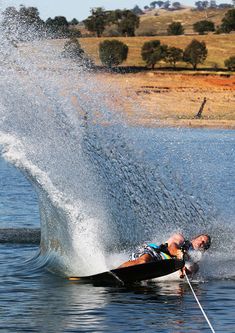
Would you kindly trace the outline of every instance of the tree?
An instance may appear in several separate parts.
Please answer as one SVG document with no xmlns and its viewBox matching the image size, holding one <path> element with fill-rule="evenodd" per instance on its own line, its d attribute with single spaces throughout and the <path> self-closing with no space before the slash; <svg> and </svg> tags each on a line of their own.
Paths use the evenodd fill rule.
<svg viewBox="0 0 235 333">
<path fill-rule="evenodd" d="M 75 18 L 74 18 L 70 21 L 70 25 L 78 25 L 79 23 L 79 21 Z"/>
<path fill-rule="evenodd" d="M 84 50 L 82 49 L 80 44 L 78 40 L 75 38 L 70 38 L 69 41 L 68 41 L 64 44 L 64 48 L 62 52 L 63 56 L 74 59 L 80 59 L 82 58 L 84 54 Z"/>
<path fill-rule="evenodd" d="M 193 24 L 193 27 L 194 31 L 199 33 L 200 34 L 204 34 L 205 32 L 214 31 L 215 31 L 215 27 L 214 22 L 209 21 L 205 20 L 201 20 L 203 21 L 199 21 Z"/>
<path fill-rule="evenodd" d="M 105 40 L 99 44 L 99 54 L 102 64 L 109 66 L 107 67 L 117 66 L 127 59 L 128 51 L 128 46 L 120 41 L 116 40 Z"/>
<path fill-rule="evenodd" d="M 209 4 L 209 1 L 202 1 L 202 6 L 204 9 L 208 8 Z"/>
<path fill-rule="evenodd" d="M 135 36 L 135 30 L 139 27 L 139 23 L 140 21 L 139 17 L 129 10 L 122 10 L 124 11 L 117 10 L 116 13 L 116 23 L 118 27 L 118 30 L 122 36 L 131 36 L 129 37 Z"/>
<path fill-rule="evenodd" d="M 163 3 L 163 8 L 167 10 L 170 6 L 170 1 L 168 0 Z"/>
<path fill-rule="evenodd" d="M 142 15 L 143 13 L 143 12 L 140 7 L 136 5 L 131 11 L 136 15 Z"/>
<path fill-rule="evenodd" d="M 184 29 L 181 23 L 179 22 L 172 22 L 168 27 L 167 31 L 168 35 L 180 35 L 184 34 Z"/>
<path fill-rule="evenodd" d="M 163 5 L 165 3 L 163 2 L 165 1 L 158 0 L 160 1 L 156 1 L 156 3 L 160 9 Z"/>
<path fill-rule="evenodd" d="M 224 32 L 228 33 L 234 30 L 235 30 L 235 9 L 232 9 L 227 12 L 222 20 L 221 30 Z"/>
<path fill-rule="evenodd" d="M 208 52 L 205 42 L 201 42 L 195 39 L 193 39 L 189 45 L 185 48 L 183 56 L 183 60 L 188 63 L 190 63 L 193 67 L 194 71 L 197 67 L 197 65 L 204 62 L 207 56 Z"/>
<path fill-rule="evenodd" d="M 179 48 L 173 47 L 168 47 L 166 54 L 165 59 L 166 62 L 171 64 L 175 69 L 176 65 L 176 62 L 181 61 L 183 58 L 183 50 Z"/>
<path fill-rule="evenodd" d="M 46 26 L 47 36 L 53 38 L 66 38 L 71 36 L 71 33 L 69 29 L 69 24 L 67 20 L 64 16 L 57 16 L 53 18 L 55 19 L 49 18 L 46 21 Z"/>
<path fill-rule="evenodd" d="M 206 9 L 209 5 L 209 2 L 207 1 L 196 1 L 195 3 L 195 7 L 196 6 L 198 10 L 202 10 Z"/>
<path fill-rule="evenodd" d="M 62 52 L 62 56 L 66 58 L 69 58 L 75 61 L 81 65 L 85 65 L 88 68 L 92 68 L 94 65 L 92 61 L 87 55 L 81 47 L 81 46 L 77 38 L 70 38 L 64 45 L 63 51 Z"/>
<path fill-rule="evenodd" d="M 161 45 L 160 41 L 158 40 L 152 40 L 154 41 L 149 41 L 144 43 L 141 50 L 141 54 L 142 58 L 146 63 L 147 66 L 151 66 L 153 70 L 155 65 L 155 64 L 165 58 L 167 53 L 167 45 Z"/>
<path fill-rule="evenodd" d="M 153 9 L 155 9 L 157 4 L 157 1 L 154 1 L 150 3 L 150 7 Z"/>
<path fill-rule="evenodd" d="M 19 17 L 20 21 L 27 25 L 40 24 L 42 20 L 40 18 L 38 9 L 35 7 L 30 7 L 20 6 L 19 15 Z"/>
<path fill-rule="evenodd" d="M 86 28 L 87 29 L 91 32 L 95 32 L 97 36 L 97 37 L 101 37 L 105 29 L 105 27 L 107 23 L 107 14 L 104 10 L 103 8 L 99 7 L 98 8 L 94 8 L 91 10 L 91 14 L 87 19 L 83 21 Z"/>
<path fill-rule="evenodd" d="M 204 9 L 203 6 L 202 1 L 197 1 L 195 2 L 195 6 L 196 6 L 198 10 L 203 10 Z"/>
<path fill-rule="evenodd" d="M 225 60 L 224 63 L 225 65 L 229 70 L 233 70 L 234 72 L 235 68 L 235 56 L 231 56 L 231 57 Z"/>
<path fill-rule="evenodd" d="M 173 2 L 172 4 L 173 8 L 177 10 L 181 9 L 181 3 L 179 2 Z"/>
<path fill-rule="evenodd" d="M 21 4 L 19 11 L 16 10 L 15 7 L 7 7 L 2 14 L 3 19 L 2 24 L 3 28 L 7 33 L 9 38 L 13 37 L 19 40 L 32 40 L 39 37 L 43 29 L 44 23 L 40 18 L 38 9 L 35 7 L 26 7 Z"/>
<path fill-rule="evenodd" d="M 9 38 L 11 36 L 12 36 L 16 37 L 18 28 L 19 26 L 19 14 L 15 7 L 7 7 L 2 13 L 2 18 L 3 16 L 2 22 L 2 26 L 7 33 Z"/>
<path fill-rule="evenodd" d="M 216 0 L 210 0 L 210 3 L 209 8 L 217 8 Z"/>
</svg>

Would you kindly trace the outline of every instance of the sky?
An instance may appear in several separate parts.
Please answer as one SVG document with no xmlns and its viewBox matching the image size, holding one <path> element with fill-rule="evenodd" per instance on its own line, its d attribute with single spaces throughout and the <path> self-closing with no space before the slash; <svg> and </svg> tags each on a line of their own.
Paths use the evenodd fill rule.
<svg viewBox="0 0 235 333">
<path fill-rule="evenodd" d="M 142 8 L 146 5 L 148 5 L 154 0 L 90 0 L 0 0 L 0 8 L 4 9 L 5 7 L 10 6 L 14 6 L 18 8 L 21 3 L 27 7 L 32 6 L 37 7 L 40 13 L 40 17 L 44 20 L 50 17 L 61 16 L 65 16 L 69 20 L 76 18 L 79 20 L 82 20 L 88 17 L 90 12 L 90 9 L 96 7 L 102 7 L 108 10 L 111 9 L 121 9 L 125 8 L 130 9 L 137 5 Z M 189 5 L 193 5 L 196 0 L 179 0 L 182 4 Z M 217 3 L 226 2 L 222 0 Z M 230 0 L 226 1 L 230 3 Z"/>
</svg>

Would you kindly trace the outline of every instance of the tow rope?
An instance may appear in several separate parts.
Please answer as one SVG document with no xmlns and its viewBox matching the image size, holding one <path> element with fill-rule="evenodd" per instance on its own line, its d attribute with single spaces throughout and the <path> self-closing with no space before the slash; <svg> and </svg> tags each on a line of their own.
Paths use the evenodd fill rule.
<svg viewBox="0 0 235 333">
<path fill-rule="evenodd" d="M 210 322 L 207 316 L 200 303 L 195 293 L 188 277 L 186 273 L 184 273 L 187 281 L 195 298 L 201 311 L 205 318 L 212 332 L 215 333 L 215 331 Z"/>
</svg>

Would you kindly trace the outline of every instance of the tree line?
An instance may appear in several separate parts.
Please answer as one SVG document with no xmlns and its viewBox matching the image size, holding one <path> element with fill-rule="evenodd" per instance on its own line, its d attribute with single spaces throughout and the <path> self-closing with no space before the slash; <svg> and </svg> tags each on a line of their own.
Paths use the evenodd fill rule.
<svg viewBox="0 0 235 333">
<path fill-rule="evenodd" d="M 2 20 L 1 24 L 7 35 L 11 39 L 23 41 L 36 39 L 39 38 L 60 38 L 81 37 L 81 32 L 77 29 L 73 28 L 78 22 L 75 18 L 70 22 L 63 16 L 57 16 L 53 18 L 49 18 L 44 22 L 40 17 L 38 9 L 35 7 L 26 7 L 21 4 L 19 10 L 12 6 L 5 9 L 2 14 Z"/>
<path fill-rule="evenodd" d="M 49 18 L 44 22 L 40 17 L 37 7 L 26 7 L 22 5 L 18 10 L 14 7 L 7 7 L 2 14 L 2 25 L 10 38 L 21 40 L 31 40 L 37 38 L 59 38 L 82 37 L 80 31 L 75 27 L 79 22 L 75 18 L 69 22 L 67 20 L 64 16 L 57 16 L 53 18 Z M 110 34 L 110 37 L 124 36 L 129 37 L 135 36 L 136 30 L 139 26 L 140 22 L 140 17 L 131 10 L 119 10 L 107 11 L 99 7 L 91 9 L 91 15 L 83 21 L 86 29 L 99 37 L 103 36 L 104 32 L 107 27 L 114 26 L 115 28 L 113 34 Z M 196 22 L 193 26 L 194 31 L 200 34 L 203 34 L 210 31 L 217 33 L 228 33 L 235 30 L 235 9 L 229 9 L 223 18 L 220 26 L 216 28 L 212 21 L 204 20 Z M 179 22 L 172 22 L 167 28 L 167 35 L 180 35 L 184 34 L 184 26 Z M 202 6 L 206 5 L 207 1 L 203 1 Z M 159 7 L 161 1 L 151 3 L 158 3 Z"/>
<path fill-rule="evenodd" d="M 130 10 L 122 10 L 106 11 L 102 8 L 98 7 L 91 10 L 91 15 L 87 19 L 83 21 L 87 30 L 91 32 L 96 34 L 97 37 L 101 37 L 108 26 L 115 25 L 117 28 L 117 32 L 119 36 L 126 36 L 130 37 L 135 36 L 135 30 L 139 27 L 140 21 L 139 16 Z M 217 33 L 228 33 L 235 30 L 235 9 L 230 9 L 223 18 L 220 26 L 216 27 L 215 26 L 214 22 L 207 20 L 203 20 L 196 22 L 193 26 L 194 31 L 200 34 L 211 31 Z M 167 31 L 167 35 L 180 35 L 184 34 L 184 29 L 183 25 L 179 22 L 174 22 L 168 26 Z M 117 37 L 111 34 L 110 36 Z M 204 1 L 205 3 L 208 1 Z"/>
<path fill-rule="evenodd" d="M 172 3 L 168 0 L 164 1 L 158 0 L 160 1 L 153 1 L 148 5 L 146 5 L 142 8 L 146 11 L 152 10 L 157 8 L 161 9 L 170 10 L 179 10 L 185 7 L 178 1 L 173 1 Z M 222 3 L 218 4 L 217 5 L 216 0 L 211 0 L 209 1 L 205 0 L 195 1 L 195 8 L 198 10 L 203 10 L 207 8 L 233 8 L 234 4 L 234 0 L 233 1 L 233 5 L 228 3 Z M 135 6 L 134 8 L 135 10 L 137 9 L 135 8 L 139 6 Z M 144 14 L 143 10 L 141 14 Z"/>
<path fill-rule="evenodd" d="M 141 56 L 147 67 L 154 69 L 156 64 L 162 61 L 169 64 L 175 68 L 178 62 L 184 62 L 191 65 L 195 71 L 199 64 L 203 64 L 206 59 L 208 54 L 208 50 L 204 41 L 200 41 L 193 39 L 185 48 L 184 50 L 180 48 L 170 46 L 163 44 L 158 40 L 147 41 L 142 45 L 141 52 Z M 99 43 L 99 56 L 102 64 L 110 68 L 120 65 L 127 59 L 129 50 L 128 46 L 124 43 L 116 39 L 110 40 L 107 39 Z M 64 44 L 63 55 L 76 61 L 78 61 L 81 65 L 85 63 L 88 68 L 94 68 L 94 64 L 85 53 L 82 49 L 79 42 L 75 37 Z M 225 60 L 225 66 L 230 70 L 235 70 L 235 55 Z"/>
</svg>

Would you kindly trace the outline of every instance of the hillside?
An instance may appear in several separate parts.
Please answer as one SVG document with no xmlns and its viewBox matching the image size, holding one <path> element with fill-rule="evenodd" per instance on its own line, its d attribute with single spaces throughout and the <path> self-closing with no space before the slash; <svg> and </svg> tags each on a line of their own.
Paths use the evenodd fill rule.
<svg viewBox="0 0 235 333">
<path fill-rule="evenodd" d="M 193 38 L 195 38 L 201 41 L 204 40 L 208 49 L 208 56 L 204 64 L 199 66 L 199 68 L 207 67 L 214 68 L 218 67 L 220 68 L 224 67 L 224 60 L 235 54 L 235 34 L 220 34 L 222 35 L 208 34 L 210 35 L 198 36 L 200 35 L 190 36 L 167 36 L 145 37 L 118 37 L 118 41 L 119 40 L 127 44 L 129 48 L 129 52 L 127 61 L 122 65 L 127 66 L 146 66 L 141 57 L 141 48 L 144 43 L 149 40 L 158 39 L 164 44 L 171 46 L 179 47 L 183 49 L 190 43 Z M 100 65 L 99 54 L 98 50 L 99 44 L 102 41 L 107 38 L 81 38 L 80 41 L 82 48 L 90 55 L 97 65 Z M 163 66 L 167 65 L 163 63 L 155 67 Z M 179 65 L 187 66 L 184 62 L 183 64 L 179 64 Z M 192 68 L 189 64 L 187 68 Z"/>
<path fill-rule="evenodd" d="M 145 36 L 164 35 L 166 34 L 168 25 L 174 21 L 181 22 L 185 30 L 185 34 L 189 34 L 193 33 L 193 24 L 198 21 L 203 20 L 209 20 L 214 22 L 216 27 L 221 24 L 222 19 L 228 10 L 229 9 L 209 9 L 202 11 L 195 10 L 195 8 L 188 7 L 180 10 L 169 11 L 162 9 L 151 10 L 140 16 L 140 25 L 136 32 L 136 36 Z M 110 26 L 112 27 L 107 27 L 104 33 L 104 36 L 111 36 L 113 32 L 116 32 L 116 26 Z M 77 27 L 81 32 L 83 36 L 87 36 L 92 35 L 89 31 L 87 31 L 82 23 Z"/>
<path fill-rule="evenodd" d="M 221 25 L 221 21 L 228 9 L 208 9 L 204 11 L 199 11 L 192 8 L 183 8 L 185 9 L 174 11 L 167 11 L 163 9 L 154 10 L 145 14 L 140 17 L 140 26 L 136 32 L 136 35 L 162 35 L 166 34 L 167 29 L 168 25 L 174 21 L 181 22 L 185 30 L 185 34 L 189 34 L 193 33 L 193 24 L 198 21 L 203 20 L 209 20 L 215 23 L 215 26 Z"/>
</svg>

